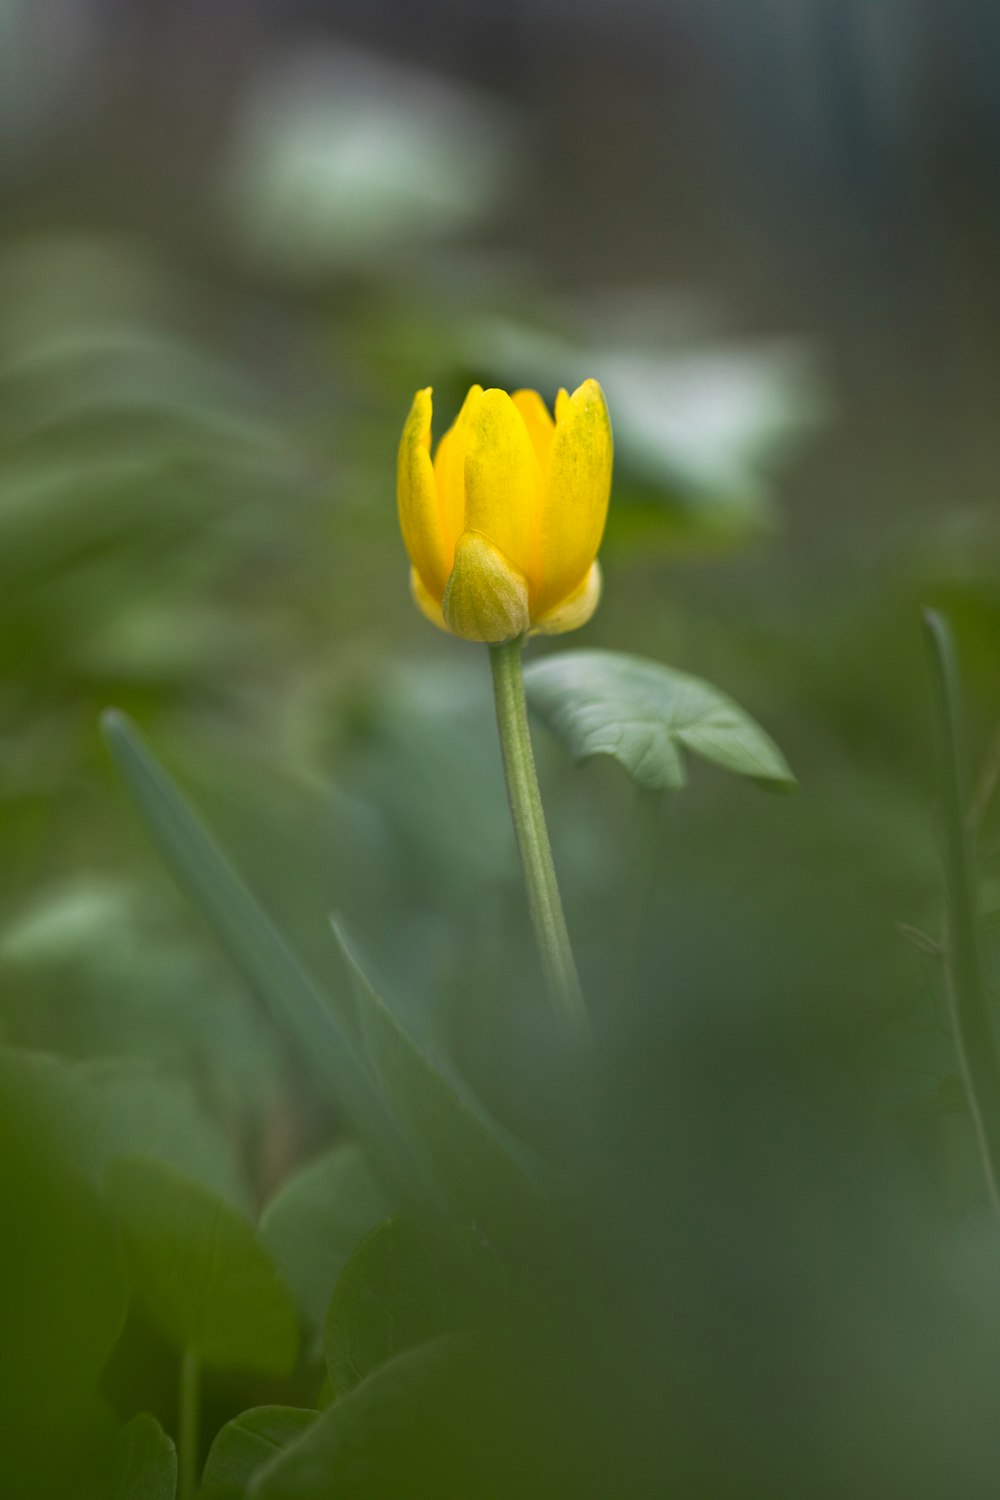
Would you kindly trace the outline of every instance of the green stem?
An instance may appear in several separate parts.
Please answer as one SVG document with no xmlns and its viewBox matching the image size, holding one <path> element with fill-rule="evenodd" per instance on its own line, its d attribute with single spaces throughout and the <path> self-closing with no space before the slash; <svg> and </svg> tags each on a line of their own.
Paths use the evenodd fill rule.
<svg viewBox="0 0 1000 1500">
<path fill-rule="evenodd" d="M 589 1036 L 589 1026 L 557 882 L 531 743 L 521 665 L 521 639 L 490 647 L 497 722 L 511 814 L 522 866 L 530 914 L 548 987 L 554 1004 L 578 1037 Z"/>
<path fill-rule="evenodd" d="M 182 1353 L 179 1376 L 178 1427 L 178 1463 L 179 1471 L 178 1500 L 192 1500 L 197 1486 L 199 1446 L 200 1381 L 201 1369 L 199 1356 L 188 1348 Z"/>
<path fill-rule="evenodd" d="M 957 665 L 951 631 L 943 617 L 928 610 L 924 616 L 930 659 L 942 822 L 947 906 L 947 962 L 949 998 L 956 1042 L 969 1103 L 976 1128 L 989 1197 L 995 1210 L 1000 1214 L 1000 1059 L 984 982 L 979 942 L 973 829 L 968 816 L 963 725 Z"/>
</svg>

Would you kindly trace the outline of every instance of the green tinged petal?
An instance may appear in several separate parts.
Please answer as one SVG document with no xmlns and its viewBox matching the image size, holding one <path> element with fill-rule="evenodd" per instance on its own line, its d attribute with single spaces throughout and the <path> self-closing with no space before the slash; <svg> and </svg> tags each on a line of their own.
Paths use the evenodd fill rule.
<svg viewBox="0 0 1000 1500">
<path fill-rule="evenodd" d="M 581 627 L 591 618 L 599 602 L 602 588 L 602 575 L 599 563 L 595 561 L 580 585 L 547 615 L 533 622 L 531 634 L 555 634 L 564 633 Z"/>
<path fill-rule="evenodd" d="M 436 598 L 441 597 L 449 570 L 434 472 L 430 454 L 430 441 L 432 412 L 431 387 L 417 392 L 405 425 L 398 454 L 397 491 L 400 526 L 408 555 L 429 593 Z"/>
<path fill-rule="evenodd" d="M 411 567 L 410 576 L 410 584 L 412 597 L 420 610 L 433 624 L 443 631 L 448 631 L 448 627 L 444 619 L 440 604 L 428 591 L 415 567 Z"/>
<path fill-rule="evenodd" d="M 581 586 L 600 548 L 610 495 L 612 460 L 612 435 L 604 396 L 596 380 L 587 380 L 567 399 L 560 393 L 540 522 L 540 587 L 533 611 L 539 619 L 548 615 Z"/>
<path fill-rule="evenodd" d="M 475 531 L 466 531 L 456 547 L 455 564 L 444 594 L 443 614 L 449 630 L 468 640 L 496 643 L 512 639 L 526 631 L 529 625 L 528 586 L 525 577 L 490 539 Z"/>
</svg>

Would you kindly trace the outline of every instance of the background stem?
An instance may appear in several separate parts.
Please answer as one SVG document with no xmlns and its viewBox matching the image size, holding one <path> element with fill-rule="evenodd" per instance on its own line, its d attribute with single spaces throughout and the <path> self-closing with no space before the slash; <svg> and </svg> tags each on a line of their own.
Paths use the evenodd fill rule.
<svg viewBox="0 0 1000 1500">
<path fill-rule="evenodd" d="M 521 666 L 521 639 L 490 647 L 497 722 L 511 814 L 523 871 L 530 914 L 548 987 L 555 1006 L 577 1035 L 589 1035 L 589 1026 L 558 887 L 531 744 Z"/>
<path fill-rule="evenodd" d="M 195 1493 L 198 1475 L 201 1359 L 194 1351 L 187 1349 L 182 1353 L 179 1376 L 178 1427 L 178 1465 L 179 1471 L 178 1500 L 191 1500 Z"/>
<path fill-rule="evenodd" d="M 927 610 L 924 620 L 929 648 L 944 850 L 948 917 L 946 955 L 949 998 L 956 1041 L 970 1108 L 975 1122 L 989 1196 L 996 1211 L 1000 1214 L 1000 1059 L 985 988 L 979 944 L 973 828 L 968 815 L 963 727 L 957 665 L 950 627 L 940 615 Z"/>
</svg>

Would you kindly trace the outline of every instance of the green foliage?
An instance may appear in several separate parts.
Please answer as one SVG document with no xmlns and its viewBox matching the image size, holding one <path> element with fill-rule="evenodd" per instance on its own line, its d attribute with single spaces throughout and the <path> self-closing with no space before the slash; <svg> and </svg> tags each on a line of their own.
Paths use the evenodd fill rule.
<svg viewBox="0 0 1000 1500">
<path fill-rule="evenodd" d="M 13 1093 L 0 1084 L 0 1221 L 3 1225 L 0 1288 L 0 1324 L 3 1330 L 3 1357 L 0 1361 L 0 1429 L 5 1487 L 13 1494 L 45 1497 L 68 1492 L 68 1486 L 102 1460 L 109 1413 L 96 1399 L 96 1382 L 121 1332 L 128 1302 L 125 1269 L 116 1236 L 94 1188 L 73 1168 L 71 1154 L 32 1130 Z"/>
<path fill-rule="evenodd" d="M 141 1412 L 122 1429 L 115 1447 L 113 1474 L 107 1500 L 174 1500 L 177 1486 L 177 1458 L 174 1444 L 152 1416 Z"/>
<path fill-rule="evenodd" d="M 763 786 L 785 790 L 796 784 L 784 758 L 770 737 L 725 695 L 707 683 L 652 661 L 608 651 L 563 651 L 531 664 L 524 673 L 529 703 L 564 743 L 576 762 L 601 754 L 615 757 L 640 786 L 652 790 L 678 789 L 687 778 L 680 749 L 685 749 L 736 774 L 753 779 Z"/>
<path fill-rule="evenodd" d="M 175 203 L 169 131 L 164 161 L 142 177 L 170 238 L 119 235 L 135 211 L 126 182 L 95 186 L 75 146 L 72 193 L 88 204 L 88 233 L 21 234 L 35 210 L 18 168 L 0 264 L 0 1488 L 18 1500 L 149 1500 L 174 1494 L 180 1345 L 205 1347 L 199 1443 L 186 1442 L 185 1470 L 203 1469 L 204 1499 L 558 1500 L 987 1495 L 1000 1467 L 994 1393 L 1000 1383 L 1000 1239 L 986 1215 L 975 1127 L 946 1006 L 947 937 L 914 953 L 896 928 L 942 929 L 915 605 L 930 596 L 953 616 L 969 685 L 970 745 L 986 766 L 996 729 L 1000 599 L 996 515 L 934 496 L 898 423 L 876 420 L 789 475 L 786 462 L 819 412 L 812 351 L 792 341 L 739 346 L 685 299 L 641 292 L 574 295 L 487 244 L 518 138 L 508 114 L 339 55 L 316 90 L 260 58 L 222 172 L 228 204 L 199 260 L 197 213 Z M 586 1068 L 570 1070 L 548 1023 L 505 809 L 482 655 L 441 638 L 411 611 L 390 491 L 397 427 L 414 388 L 432 381 L 443 414 L 472 378 L 555 389 L 589 374 L 602 379 L 615 421 L 616 467 L 601 609 L 588 629 L 585 653 L 554 642 L 527 678 L 553 736 L 536 736 L 554 848 L 597 1040 Z M 714 775 L 658 817 L 615 769 L 571 775 L 564 756 L 617 758 L 641 786 L 681 786 L 690 753 L 777 788 L 792 778 L 773 742 L 707 682 L 727 682 L 790 747 L 808 793 L 781 810 Z M 143 723 L 232 856 L 218 846 L 123 715 L 106 726 L 115 760 L 204 929 L 155 868 L 93 728 L 108 701 Z M 984 904 L 992 909 L 998 804 L 984 773 L 974 797 Z M 887 441 L 900 495 L 872 507 L 849 462 Z M 795 536 L 778 531 L 779 476 L 794 479 Z M 1000 976 L 996 933 L 982 946 L 989 1004 Z M 991 458 L 970 448 L 953 469 L 974 485 Z M 32 87 L 47 122 L 61 118 L 52 93 Z M 475 244 L 442 241 L 477 221 Z M 115 235 L 94 226 L 111 203 Z M 689 662 L 698 679 L 653 664 Z"/>
<path fill-rule="evenodd" d="M 294 1295 L 302 1314 L 315 1330 L 320 1330 L 336 1280 L 365 1235 L 386 1217 L 390 1208 L 359 1147 L 345 1143 L 329 1149 L 290 1177 L 266 1206 L 260 1222 L 260 1236 L 271 1252 L 285 1282 Z"/>
<path fill-rule="evenodd" d="M 246 1410 L 222 1427 L 213 1442 L 202 1475 L 202 1494 L 216 1494 L 229 1488 L 242 1495 L 257 1471 L 295 1443 L 317 1419 L 317 1411 L 285 1406 L 265 1406 Z"/>
<path fill-rule="evenodd" d="M 329 1305 L 324 1338 L 328 1372 L 335 1396 L 340 1397 L 395 1355 L 444 1331 L 446 1316 L 441 1278 L 418 1235 L 404 1219 L 392 1218 L 373 1230 L 359 1245 L 340 1276 Z"/>
<path fill-rule="evenodd" d="M 473 1226 L 501 1249 L 542 1212 L 542 1199 L 530 1179 L 531 1165 L 523 1152 L 516 1162 L 514 1143 L 502 1140 L 494 1122 L 488 1120 L 467 1089 L 418 1046 L 373 987 L 343 929 L 335 924 L 336 935 L 349 968 L 358 1007 L 358 1022 L 363 1045 L 385 1097 L 407 1139 L 412 1140 L 435 1198 L 459 1224 Z"/>
<path fill-rule="evenodd" d="M 102 1187 L 107 1167 L 121 1156 L 147 1156 L 195 1179 L 237 1208 L 249 1209 L 250 1192 L 231 1145 L 215 1122 L 200 1108 L 187 1082 L 158 1074 L 149 1064 L 127 1059 L 77 1061 L 16 1049 L 1 1049 L 0 1054 L 0 1081 L 41 1138 L 48 1138 L 96 1188 Z"/>
<path fill-rule="evenodd" d="M 221 1199 L 160 1163 L 124 1158 L 112 1164 L 108 1177 L 109 1196 L 122 1232 L 135 1289 L 147 1303 L 175 1348 L 198 1354 L 207 1364 L 280 1376 L 290 1373 L 299 1347 L 295 1309 L 271 1258 L 251 1226 Z"/>
<path fill-rule="evenodd" d="M 383 1500 L 398 1493 L 416 1500 L 467 1500 L 469 1477 L 464 1450 L 461 1346 L 445 1338 L 411 1348 L 383 1365 L 320 1415 L 300 1440 L 257 1472 L 250 1488 L 250 1500 L 332 1500 L 345 1491 L 357 1500 Z"/>
<path fill-rule="evenodd" d="M 358 1009 L 340 992 L 323 996 L 139 737 L 120 715 L 106 719 L 108 740 L 154 838 L 243 971 L 303 1043 L 314 1065 L 321 1064 L 338 1105 L 345 1110 L 386 1182 L 419 1208 L 482 1227 L 501 1246 L 526 1215 L 537 1213 L 541 1203 L 527 1178 L 491 1129 L 410 1038 L 368 981 L 342 933 L 337 934 L 348 964 Z"/>
<path fill-rule="evenodd" d="M 105 716 L 105 732 L 111 749 L 159 848 L 182 885 L 186 887 L 247 979 L 300 1044 L 304 1058 L 333 1092 L 363 1141 L 383 1179 L 412 1194 L 411 1148 L 399 1135 L 385 1105 L 372 1085 L 355 1041 L 340 1022 L 323 993 L 290 948 L 129 722 L 118 713 Z"/>
</svg>

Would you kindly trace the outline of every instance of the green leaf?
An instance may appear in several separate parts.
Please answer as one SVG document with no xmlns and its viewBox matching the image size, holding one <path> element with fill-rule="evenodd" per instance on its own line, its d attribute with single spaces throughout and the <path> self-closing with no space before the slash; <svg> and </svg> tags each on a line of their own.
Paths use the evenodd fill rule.
<svg viewBox="0 0 1000 1500">
<path fill-rule="evenodd" d="M 134 1283 L 176 1348 L 196 1352 L 207 1364 L 283 1377 L 291 1371 L 297 1355 L 298 1335 L 296 1311 L 271 1259 L 249 1223 L 221 1199 L 160 1163 L 139 1159 L 113 1162 L 108 1175 L 109 1193 L 120 1224 Z"/>
<path fill-rule="evenodd" d="M 253 988 L 268 1002 L 278 1021 L 295 1032 L 306 1060 L 318 1070 L 349 1119 L 395 1204 L 461 1222 L 497 1245 L 509 1243 L 539 1211 L 543 1201 L 492 1127 L 474 1110 L 466 1092 L 427 1059 L 374 991 L 342 932 L 336 933 L 348 963 L 355 999 L 343 991 L 327 996 L 307 973 L 127 719 L 115 711 L 103 716 L 107 742 L 165 859 L 205 915 Z"/>
<path fill-rule="evenodd" d="M 373 987 L 341 922 L 334 920 L 334 931 L 350 971 L 357 1004 L 357 1018 L 367 1055 L 401 1128 L 415 1141 L 425 1175 L 452 1218 L 486 1238 L 499 1249 L 519 1242 L 528 1226 L 538 1226 L 544 1201 L 532 1178 L 541 1170 L 524 1148 L 509 1139 L 496 1123 L 490 1120 L 459 1079 L 423 1051 Z"/>
<path fill-rule="evenodd" d="M 389 1215 L 390 1207 L 370 1168 L 363 1152 L 354 1144 L 340 1144 L 299 1169 L 283 1186 L 266 1207 L 260 1222 L 260 1233 L 305 1318 L 316 1328 L 320 1329 L 338 1276 L 365 1235 Z"/>
<path fill-rule="evenodd" d="M 177 1458 L 173 1441 L 165 1434 L 158 1421 L 147 1413 L 141 1413 L 129 1421 L 121 1431 L 115 1445 L 111 1486 L 108 1492 L 108 1500 L 174 1500 L 177 1484 Z"/>
<path fill-rule="evenodd" d="M 119 1335 L 127 1308 L 128 1287 L 124 1263 L 113 1225 L 94 1188 L 70 1164 L 56 1141 L 38 1135 L 32 1117 L 0 1078 L 0 1422 L 3 1477 L 0 1490 L 9 1496 L 70 1493 L 60 1482 L 70 1452 L 82 1477 L 88 1431 L 95 1423 L 90 1415 L 96 1382 Z"/>
<path fill-rule="evenodd" d="M 330 1302 L 325 1329 L 325 1351 L 331 1384 L 336 1395 L 342 1395 L 394 1356 L 445 1331 L 446 1314 L 440 1278 L 412 1226 L 402 1218 L 391 1218 L 372 1231 L 355 1251 L 339 1279 Z"/>
<path fill-rule="evenodd" d="M 130 1059 L 70 1060 L 50 1054 L 10 1048 L 0 1050 L 0 1081 L 9 1097 L 17 1099 L 36 1132 L 75 1165 L 96 1186 L 103 1186 L 107 1165 L 118 1157 L 148 1155 L 203 1183 L 239 1208 L 250 1207 L 250 1190 L 223 1131 L 198 1105 L 187 1082 L 159 1075 L 148 1063 Z"/>
<path fill-rule="evenodd" d="M 617 759 L 640 787 L 658 791 L 681 788 L 687 781 L 682 749 L 773 789 L 790 789 L 796 782 L 780 750 L 763 730 L 729 698 L 708 683 L 655 662 L 622 653 L 595 650 L 562 652 L 533 663 L 524 672 L 529 705 L 562 741 L 577 763 L 603 753 Z"/>
<path fill-rule="evenodd" d="M 330 1091 L 365 1146 L 374 1169 L 402 1203 L 416 1199 L 422 1177 L 411 1146 L 373 1085 L 369 1068 L 353 1038 L 312 976 L 307 972 L 128 719 L 116 711 L 108 711 L 102 719 L 106 742 L 167 865 L 211 926 L 252 989 L 268 1004 L 277 1023 L 297 1038 L 304 1061 Z"/>
<path fill-rule="evenodd" d="M 214 1440 L 205 1465 L 202 1481 L 203 1491 L 231 1490 L 240 1494 L 260 1467 L 290 1447 L 317 1419 L 318 1413 L 313 1410 L 275 1405 L 255 1408 L 245 1411 L 224 1426 Z"/>
<path fill-rule="evenodd" d="M 459 1449 L 465 1434 L 463 1344 L 446 1337 L 410 1349 L 385 1364 L 320 1415 L 298 1442 L 255 1474 L 248 1491 L 251 1500 L 329 1500 L 338 1495 L 350 1496 L 350 1500 L 384 1500 L 401 1495 L 418 1500 L 467 1500 L 472 1493 Z"/>
</svg>

